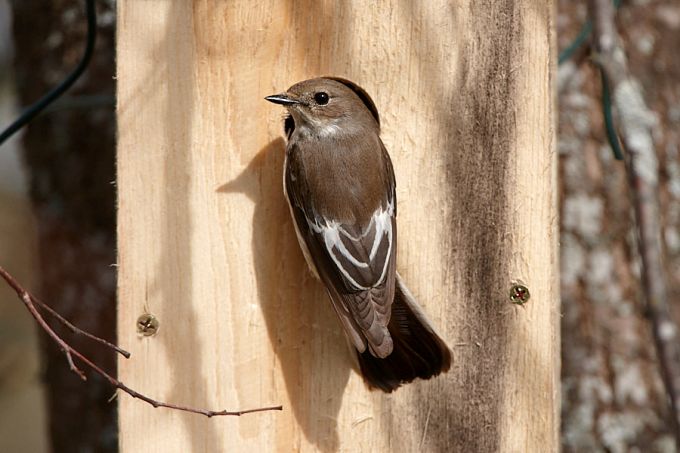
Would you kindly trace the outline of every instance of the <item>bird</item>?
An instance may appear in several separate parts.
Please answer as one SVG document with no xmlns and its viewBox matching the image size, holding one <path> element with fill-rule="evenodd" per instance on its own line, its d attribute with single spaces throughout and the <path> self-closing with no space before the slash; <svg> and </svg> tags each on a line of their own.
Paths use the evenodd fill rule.
<svg viewBox="0 0 680 453">
<path fill-rule="evenodd" d="M 390 392 L 418 378 L 428 379 L 450 370 L 452 352 L 438 334 L 396 269 L 397 243 L 397 208 L 395 176 L 391 159 L 380 137 L 380 118 L 375 104 L 366 91 L 355 83 L 340 77 L 319 77 L 296 83 L 283 93 L 264 97 L 267 101 L 285 106 L 288 113 L 284 121 L 284 131 L 287 138 L 283 183 L 298 241 L 312 274 L 322 282 L 351 346 L 356 352 L 360 372 L 369 388 Z"/>
</svg>

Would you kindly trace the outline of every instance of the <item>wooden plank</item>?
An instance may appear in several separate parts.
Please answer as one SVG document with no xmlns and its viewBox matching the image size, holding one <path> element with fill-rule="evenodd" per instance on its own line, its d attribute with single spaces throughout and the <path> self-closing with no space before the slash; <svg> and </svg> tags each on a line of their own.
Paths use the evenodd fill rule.
<svg viewBox="0 0 680 453">
<path fill-rule="evenodd" d="M 557 451 L 559 348 L 553 87 L 554 63 L 553 5 L 549 2 L 424 2 L 240 1 L 118 0 L 118 34 L 119 342 L 133 352 L 132 360 L 120 362 L 120 377 L 132 387 L 166 401 L 217 409 L 283 404 L 284 411 L 233 418 L 207 418 L 149 407 L 122 394 L 120 400 L 121 451 Z M 261 99 L 300 80 L 326 74 L 344 76 L 366 88 L 376 101 L 383 120 L 383 138 L 396 166 L 399 206 L 399 270 L 454 351 L 453 369 L 443 378 L 412 384 L 390 395 L 367 391 L 352 367 L 349 351 L 323 290 L 306 269 L 283 198 L 281 178 L 283 160 L 282 111 Z M 134 322 L 146 309 L 160 319 L 160 332 L 154 337 L 138 337 Z M 510 304 L 508 294 L 514 280 L 526 283 L 533 296 L 523 308 Z"/>
</svg>

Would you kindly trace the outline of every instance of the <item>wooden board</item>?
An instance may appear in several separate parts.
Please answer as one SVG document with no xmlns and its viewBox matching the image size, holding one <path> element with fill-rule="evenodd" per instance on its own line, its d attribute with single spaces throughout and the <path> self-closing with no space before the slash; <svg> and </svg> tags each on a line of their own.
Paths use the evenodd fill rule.
<svg viewBox="0 0 680 453">
<path fill-rule="evenodd" d="M 285 411 L 214 419 L 150 407 L 125 395 L 119 396 L 121 452 L 314 451 L 558 451 L 559 367 L 555 145 L 553 83 L 555 71 L 553 6 L 550 2 L 356 1 L 242 1 L 118 0 L 118 39 L 119 341 L 134 357 L 119 364 L 120 377 L 134 388 L 162 400 L 214 409 L 283 404 Z M 384 141 L 394 160 L 399 204 L 398 269 L 454 351 L 454 365 L 446 377 L 410 385 L 390 395 L 368 391 L 354 371 L 342 332 L 323 290 L 306 269 L 283 197 L 281 177 L 283 160 L 282 109 L 262 100 L 298 81 L 320 75 L 337 75 L 356 81 L 372 95 L 382 116 Z M 135 319 L 146 310 L 160 319 L 157 336 L 139 337 Z M 522 308 L 509 303 L 509 288 L 519 279 L 529 287 L 532 299 Z"/>
</svg>

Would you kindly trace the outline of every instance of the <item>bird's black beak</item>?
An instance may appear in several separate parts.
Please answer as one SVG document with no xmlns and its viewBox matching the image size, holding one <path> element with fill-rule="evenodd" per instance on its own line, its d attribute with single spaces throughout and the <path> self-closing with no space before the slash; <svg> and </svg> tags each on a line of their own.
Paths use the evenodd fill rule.
<svg viewBox="0 0 680 453">
<path fill-rule="evenodd" d="M 300 104 L 300 101 L 293 98 L 286 94 L 278 94 L 265 97 L 265 100 L 269 101 L 273 103 L 282 105 L 287 106 L 289 105 Z"/>
</svg>

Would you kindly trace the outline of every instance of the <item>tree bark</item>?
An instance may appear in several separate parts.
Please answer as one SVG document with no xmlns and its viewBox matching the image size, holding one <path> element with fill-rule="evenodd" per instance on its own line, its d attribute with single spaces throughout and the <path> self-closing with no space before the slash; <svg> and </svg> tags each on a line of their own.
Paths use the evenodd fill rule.
<svg viewBox="0 0 680 453">
<path fill-rule="evenodd" d="M 587 46 L 561 68 L 559 127 L 562 211 L 561 215 L 563 370 L 562 447 L 564 452 L 676 451 L 667 394 L 664 388 L 642 285 L 637 237 L 632 210 L 635 200 L 631 193 L 624 163 L 613 159 L 602 122 L 600 75 Z M 680 68 L 675 44 L 680 38 L 680 6 L 653 0 L 643 5 L 624 1 L 616 14 L 617 31 L 621 33 L 631 74 L 641 83 L 647 104 L 653 111 L 657 121 L 653 130 L 657 158 L 662 237 L 661 246 L 666 259 L 663 272 L 668 278 L 668 293 L 672 318 L 677 324 L 680 305 L 671 303 L 680 295 L 680 243 L 677 239 L 680 222 L 678 151 L 680 118 L 673 112 L 677 103 Z M 587 18 L 587 5 L 564 1 L 561 6 L 559 35 L 561 47 L 567 47 Z M 615 112 L 615 124 L 618 129 L 623 126 Z M 654 35 L 654 42 L 644 41 Z"/>
</svg>

